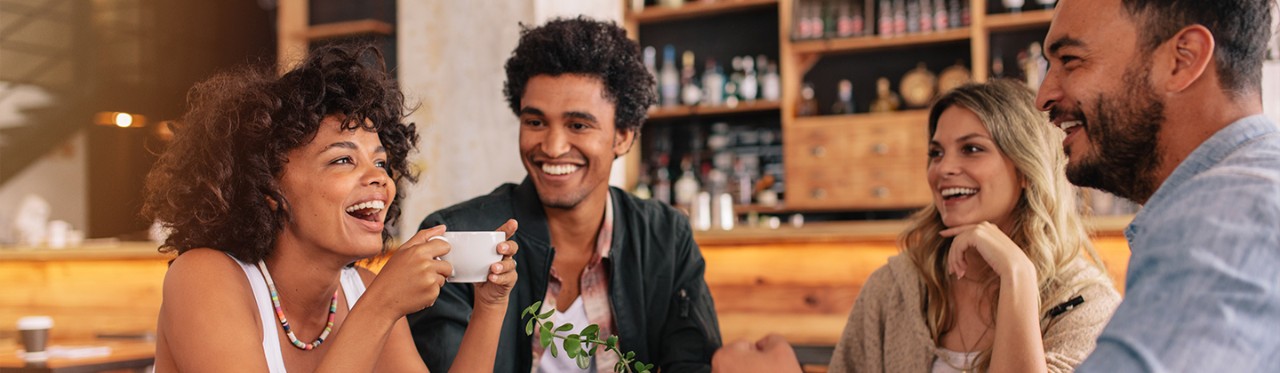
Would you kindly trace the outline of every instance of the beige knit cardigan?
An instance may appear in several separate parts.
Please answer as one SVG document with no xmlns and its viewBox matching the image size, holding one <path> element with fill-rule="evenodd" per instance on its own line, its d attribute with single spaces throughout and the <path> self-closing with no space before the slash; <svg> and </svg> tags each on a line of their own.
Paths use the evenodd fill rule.
<svg viewBox="0 0 1280 373">
<path fill-rule="evenodd" d="M 921 275 L 908 257 L 900 254 L 891 258 L 887 264 L 874 272 L 862 288 L 849 317 L 829 367 L 831 372 L 930 372 L 935 358 L 935 346 L 926 323 L 922 304 L 924 288 Z M 1042 315 L 1041 328 L 1049 372 L 1070 372 L 1096 347 L 1096 339 L 1120 302 L 1120 296 L 1109 280 L 1086 286 L 1063 301 L 1081 295 L 1085 301 L 1073 309 L 1051 319 Z M 1076 284 L 1098 275 L 1100 271 L 1080 258 L 1061 274 L 1068 284 Z"/>
</svg>

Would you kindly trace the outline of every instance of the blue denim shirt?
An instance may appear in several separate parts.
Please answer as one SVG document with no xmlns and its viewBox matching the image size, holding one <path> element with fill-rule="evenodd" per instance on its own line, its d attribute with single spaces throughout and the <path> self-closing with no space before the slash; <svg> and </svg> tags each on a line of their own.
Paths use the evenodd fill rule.
<svg viewBox="0 0 1280 373">
<path fill-rule="evenodd" d="M 1222 129 L 1194 150 L 1156 191 L 1125 231 L 1132 253 L 1128 267 L 1125 299 L 1101 334 L 1095 351 L 1078 369 L 1083 372 L 1280 372 L 1280 128 L 1262 115 L 1244 118 Z"/>
</svg>

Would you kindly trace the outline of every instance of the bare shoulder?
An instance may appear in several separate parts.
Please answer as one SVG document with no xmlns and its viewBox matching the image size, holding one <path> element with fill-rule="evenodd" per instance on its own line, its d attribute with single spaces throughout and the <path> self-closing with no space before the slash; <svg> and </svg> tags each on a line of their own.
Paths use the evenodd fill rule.
<svg viewBox="0 0 1280 373">
<path fill-rule="evenodd" d="M 172 263 L 165 276 L 162 301 L 158 325 L 159 338 L 165 341 L 165 349 L 173 360 L 165 363 L 183 371 L 257 371 L 265 368 L 262 347 L 263 330 L 252 289 L 244 271 L 236 261 L 223 252 L 211 249 L 193 249 L 178 256 Z"/>
</svg>

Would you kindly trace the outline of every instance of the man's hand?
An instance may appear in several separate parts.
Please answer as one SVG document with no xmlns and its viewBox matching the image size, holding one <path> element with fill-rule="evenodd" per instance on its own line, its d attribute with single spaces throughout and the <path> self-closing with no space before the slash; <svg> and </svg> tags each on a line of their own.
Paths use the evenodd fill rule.
<svg viewBox="0 0 1280 373">
<path fill-rule="evenodd" d="M 518 245 L 509 239 L 517 232 L 518 224 L 514 219 L 510 219 L 496 230 L 505 233 L 507 240 L 499 244 L 496 249 L 503 257 L 500 262 L 490 265 L 490 272 L 487 281 L 475 284 L 475 307 L 494 307 L 501 310 L 506 310 L 509 294 L 517 280 L 516 264 L 512 257 L 518 250 Z"/>
<path fill-rule="evenodd" d="M 712 360 L 712 371 L 717 373 L 722 372 L 744 372 L 797 373 L 801 372 L 800 365 L 793 349 L 780 335 L 770 334 L 754 344 L 741 340 L 726 345 L 716 352 Z"/>
</svg>

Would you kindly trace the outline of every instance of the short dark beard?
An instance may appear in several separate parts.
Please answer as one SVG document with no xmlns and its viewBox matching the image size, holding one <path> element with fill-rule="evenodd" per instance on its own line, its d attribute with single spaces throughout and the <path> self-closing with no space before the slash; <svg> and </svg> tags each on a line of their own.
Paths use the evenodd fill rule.
<svg viewBox="0 0 1280 373">
<path fill-rule="evenodd" d="M 1123 78 L 1124 90 L 1116 97 L 1098 96 L 1096 102 L 1096 120 L 1086 122 L 1085 130 L 1094 151 L 1090 154 L 1081 154 L 1075 166 L 1068 165 L 1066 172 L 1069 181 L 1078 186 L 1096 188 L 1139 203 L 1145 203 L 1155 191 L 1157 187 L 1156 173 L 1161 157 L 1157 136 L 1164 121 L 1164 104 L 1155 93 L 1147 79 L 1151 68 L 1149 58 L 1146 64 L 1135 69 L 1127 69 Z M 1083 118 L 1083 113 L 1077 113 L 1077 118 Z"/>
</svg>

